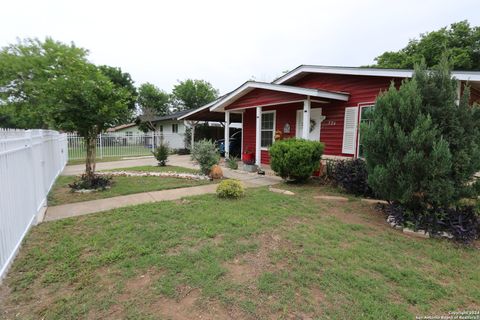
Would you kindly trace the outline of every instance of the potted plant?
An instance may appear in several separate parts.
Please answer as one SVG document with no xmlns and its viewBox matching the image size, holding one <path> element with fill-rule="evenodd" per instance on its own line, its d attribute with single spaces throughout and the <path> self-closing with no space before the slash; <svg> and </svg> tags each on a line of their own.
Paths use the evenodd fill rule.
<svg viewBox="0 0 480 320">
<path fill-rule="evenodd" d="M 254 158 L 254 154 L 252 150 L 248 148 L 243 152 L 242 156 L 242 160 L 244 164 L 250 165 L 254 164 L 255 160 Z"/>
<path fill-rule="evenodd" d="M 246 148 L 242 155 L 243 166 L 243 170 L 249 172 L 256 172 L 258 168 L 257 167 L 255 164 L 255 157 L 253 152 L 250 148 Z"/>
</svg>

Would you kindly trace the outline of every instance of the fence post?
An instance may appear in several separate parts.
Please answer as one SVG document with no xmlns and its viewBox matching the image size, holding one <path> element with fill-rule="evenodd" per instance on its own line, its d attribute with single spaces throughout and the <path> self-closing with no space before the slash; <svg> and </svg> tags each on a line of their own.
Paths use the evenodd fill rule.
<svg viewBox="0 0 480 320">
<path fill-rule="evenodd" d="M 103 148 L 102 137 L 102 133 L 99 134 L 100 151 L 100 159 L 103 159 Z"/>
<path fill-rule="evenodd" d="M 152 131 L 152 152 L 156 151 L 155 150 L 155 133 L 156 132 Z"/>
</svg>

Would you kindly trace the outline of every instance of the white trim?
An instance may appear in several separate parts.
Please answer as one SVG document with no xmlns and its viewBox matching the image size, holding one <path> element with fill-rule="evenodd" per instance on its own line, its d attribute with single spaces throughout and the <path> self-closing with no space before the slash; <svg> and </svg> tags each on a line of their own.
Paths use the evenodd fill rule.
<svg viewBox="0 0 480 320">
<path fill-rule="evenodd" d="M 224 111 L 224 107 L 246 94 L 254 89 L 263 89 L 296 94 L 308 96 L 324 98 L 343 101 L 349 101 L 349 94 L 341 92 L 334 92 L 316 89 L 299 87 L 282 85 L 262 82 L 249 81 L 246 82 L 235 90 L 221 98 L 210 107 L 210 111 L 215 111 L 219 112 Z"/>
<path fill-rule="evenodd" d="M 197 113 L 195 112 L 201 111 L 208 108 L 220 99 L 221 98 L 219 98 L 203 106 L 193 110 L 177 118 L 177 120 L 181 120 L 191 115 Z"/>
<path fill-rule="evenodd" d="M 229 159 L 230 138 L 230 113 L 231 112 L 227 111 L 223 114 L 225 114 L 225 118 L 224 135 L 224 157 L 225 159 Z"/>
<path fill-rule="evenodd" d="M 310 129 L 310 121 L 311 117 L 310 114 L 311 106 L 310 99 L 305 99 L 307 100 L 304 100 L 303 108 L 303 112 L 302 114 L 303 118 L 302 137 L 303 139 L 307 140 L 309 139 Z"/>
<path fill-rule="evenodd" d="M 241 115 L 242 132 L 241 135 L 241 149 L 240 160 L 243 160 L 244 144 L 244 112 L 242 112 Z"/>
<path fill-rule="evenodd" d="M 262 107 L 257 107 L 256 110 L 256 117 L 255 138 L 255 163 L 257 166 L 261 166 L 261 147 L 260 149 L 261 143 L 261 121 Z"/>
<path fill-rule="evenodd" d="M 275 141 L 276 123 L 276 110 L 268 110 L 260 112 L 262 117 L 263 117 L 263 114 L 272 113 L 273 113 L 273 121 L 272 140 L 272 145 Z M 260 140 L 260 149 L 266 151 L 270 150 L 269 149 L 269 147 L 262 147 L 261 144 L 261 139 Z M 262 131 L 261 126 L 261 122 L 260 120 L 260 133 L 263 132 Z M 261 137 L 261 135 L 262 134 L 260 134 L 260 139 Z"/>
<path fill-rule="evenodd" d="M 315 73 L 334 74 L 347 75 L 370 76 L 374 76 L 400 78 L 411 78 L 413 74 L 414 70 L 408 69 L 389 69 L 369 68 L 347 67 L 320 66 L 316 65 L 301 65 L 288 73 L 277 79 L 272 83 L 277 84 L 282 84 L 290 80 L 299 76 L 303 73 Z M 470 71 L 452 71 L 452 77 L 462 81 L 480 81 L 480 72 Z"/>
<path fill-rule="evenodd" d="M 359 103 L 358 106 L 358 114 L 357 119 L 358 117 L 357 123 L 358 121 L 357 130 L 357 143 L 355 155 L 355 158 L 359 158 L 359 154 L 360 138 L 361 131 L 360 130 L 361 121 L 362 109 L 365 108 L 370 108 L 375 106 L 375 103 L 365 104 L 367 103 Z"/>
</svg>

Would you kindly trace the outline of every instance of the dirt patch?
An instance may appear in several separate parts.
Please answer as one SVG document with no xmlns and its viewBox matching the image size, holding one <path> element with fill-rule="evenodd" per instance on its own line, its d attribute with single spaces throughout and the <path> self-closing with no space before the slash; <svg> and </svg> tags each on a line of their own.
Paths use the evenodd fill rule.
<svg viewBox="0 0 480 320">
<path fill-rule="evenodd" d="M 322 210 L 325 215 L 335 217 L 348 224 L 355 224 L 366 225 L 377 230 L 390 230 L 383 215 L 378 212 L 374 207 L 374 205 L 357 201 L 350 201 L 343 203 L 338 203 L 329 205 Z M 325 205 L 325 202 L 319 199 L 315 199 L 315 202 L 320 204 Z M 349 208 L 349 213 L 344 209 Z"/>
<path fill-rule="evenodd" d="M 259 243 L 259 247 L 257 251 L 247 253 L 238 257 L 231 261 L 224 263 L 224 267 L 228 270 L 226 278 L 236 283 L 244 283 L 255 279 L 264 272 L 273 270 L 277 271 L 286 267 L 280 262 L 273 263 L 270 258 L 270 253 L 280 249 L 281 248 L 290 247 L 291 245 L 287 240 L 282 238 L 280 235 L 273 233 L 266 233 L 268 234 L 263 234 L 254 239 Z"/>
<path fill-rule="evenodd" d="M 185 239 L 185 242 L 170 248 L 166 251 L 166 255 L 170 256 L 174 255 L 178 255 L 185 251 L 192 252 L 196 252 L 200 251 L 203 247 L 209 244 L 214 244 L 212 245 L 217 246 L 222 243 L 224 239 L 223 235 L 219 234 L 212 238 L 204 239 L 198 241 L 194 244 L 193 245 L 189 243 L 189 239 Z"/>
<path fill-rule="evenodd" d="M 186 290 L 186 294 L 177 299 L 173 299 L 165 297 L 161 297 L 150 306 L 148 308 L 149 313 L 159 316 L 163 319 L 179 320 L 202 319 L 216 319 L 220 320 L 229 319 L 244 319 L 244 317 L 239 310 L 226 308 L 217 301 L 205 299 L 201 297 L 201 289 L 192 289 L 182 288 Z"/>
</svg>

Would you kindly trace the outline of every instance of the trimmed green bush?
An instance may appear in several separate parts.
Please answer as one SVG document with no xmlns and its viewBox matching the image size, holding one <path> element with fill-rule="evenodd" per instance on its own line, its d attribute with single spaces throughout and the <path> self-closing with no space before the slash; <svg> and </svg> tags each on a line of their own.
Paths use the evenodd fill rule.
<svg viewBox="0 0 480 320">
<path fill-rule="evenodd" d="M 226 160 L 226 165 L 227 163 L 228 168 L 235 170 L 239 169 L 238 168 L 238 161 L 239 161 L 237 157 L 230 157 L 230 158 Z"/>
<path fill-rule="evenodd" d="M 281 140 L 274 143 L 269 150 L 270 156 L 270 164 L 272 169 L 280 176 L 284 179 L 302 182 L 312 176 L 313 172 L 319 168 L 324 146 L 322 142 L 314 141 L 293 138 L 292 139 Z"/>
<path fill-rule="evenodd" d="M 230 180 L 224 180 L 219 184 L 217 188 L 216 193 L 218 197 L 223 198 L 236 199 L 244 196 L 245 192 L 243 184 L 240 181 L 232 179 L 228 179 Z"/>
<path fill-rule="evenodd" d="M 207 140 L 200 140 L 194 144 L 194 148 L 193 148 L 191 156 L 192 160 L 199 162 L 201 172 L 206 175 L 208 175 L 213 165 L 218 164 L 220 159 L 220 155 L 213 141 Z"/>
<path fill-rule="evenodd" d="M 159 145 L 152 153 L 158 162 L 159 166 L 165 166 L 170 152 L 170 150 L 167 143 L 163 143 Z"/>
</svg>

